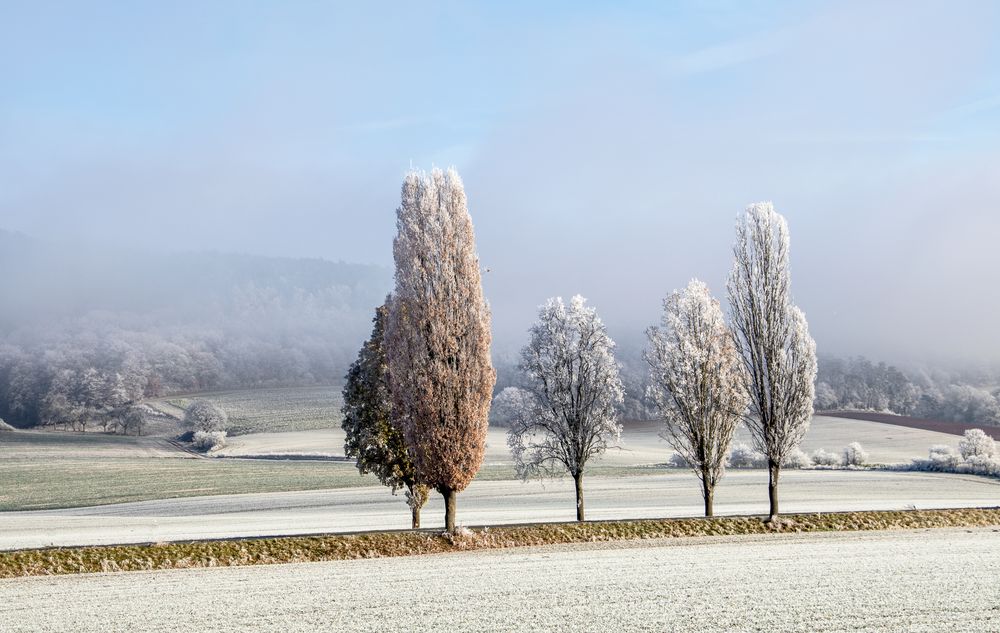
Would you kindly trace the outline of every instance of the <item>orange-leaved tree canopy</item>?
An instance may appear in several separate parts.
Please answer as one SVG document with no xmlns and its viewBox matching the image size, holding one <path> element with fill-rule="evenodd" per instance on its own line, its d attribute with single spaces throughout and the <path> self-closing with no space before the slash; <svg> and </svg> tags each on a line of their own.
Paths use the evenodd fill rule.
<svg viewBox="0 0 1000 633">
<path fill-rule="evenodd" d="M 486 447 L 487 421 L 496 374 L 490 359 L 490 312 L 483 295 L 472 221 L 468 211 L 463 183 L 454 168 L 444 172 L 436 168 L 430 174 L 411 172 L 405 177 L 397 219 L 398 234 L 394 242 L 395 286 L 386 329 L 386 350 L 393 406 L 392 413 L 403 434 L 420 481 L 440 492 L 446 501 L 445 529 L 454 532 L 456 494 L 466 488 L 481 467 Z"/>
</svg>

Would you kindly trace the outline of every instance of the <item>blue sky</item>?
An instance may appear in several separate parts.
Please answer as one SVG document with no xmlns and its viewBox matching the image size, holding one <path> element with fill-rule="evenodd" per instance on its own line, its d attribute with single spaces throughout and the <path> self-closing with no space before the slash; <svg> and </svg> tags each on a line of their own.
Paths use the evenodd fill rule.
<svg viewBox="0 0 1000 633">
<path fill-rule="evenodd" d="M 210 249 L 389 263 L 399 182 L 408 167 L 456 166 L 465 178 L 500 341 L 519 342 L 536 306 L 549 295 L 588 295 L 616 332 L 637 334 L 654 319 L 662 296 L 697 275 L 722 296 L 736 212 L 749 202 L 772 199 L 791 224 L 796 297 L 806 310 L 821 349 L 878 356 L 1000 356 L 991 323 L 1000 305 L 1000 9 L 996 2 L 898 2 L 452 3 L 0 3 L 0 227 L 38 235 L 151 248 Z"/>
</svg>

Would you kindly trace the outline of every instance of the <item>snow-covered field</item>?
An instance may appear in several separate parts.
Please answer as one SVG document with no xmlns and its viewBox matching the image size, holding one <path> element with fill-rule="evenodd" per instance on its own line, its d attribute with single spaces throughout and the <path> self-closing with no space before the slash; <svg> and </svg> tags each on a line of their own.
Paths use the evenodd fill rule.
<svg viewBox="0 0 1000 633">
<path fill-rule="evenodd" d="M 8 633 L 73 630 L 78 633 L 128 631 L 311 631 L 438 630 L 482 632 L 532 630 L 635 631 L 997 631 L 1000 596 L 1000 535 L 993 529 L 793 535 L 638 541 L 323 563 L 0 580 L 0 630 Z"/>
<path fill-rule="evenodd" d="M 86 460 L 129 458 L 195 458 L 192 454 L 182 450 L 162 437 L 150 437 L 120 436 L 101 433 L 84 433 L 57 431 L 16 431 L 0 434 L 0 460 L 15 460 L 22 459 L 40 463 L 63 459 Z"/>
<path fill-rule="evenodd" d="M 229 421 L 227 426 L 230 436 L 250 433 L 294 431 L 340 427 L 341 386 L 312 386 L 243 390 L 203 393 L 188 397 L 170 396 L 148 401 L 149 405 L 177 418 L 183 417 L 184 409 L 195 399 L 209 400 L 228 412 Z"/>
<path fill-rule="evenodd" d="M 820 448 L 839 454 L 847 444 L 857 440 L 869 452 L 871 460 L 876 463 L 892 463 L 905 462 L 917 457 L 926 457 L 929 447 L 935 444 L 957 445 L 958 436 L 879 423 L 822 416 L 815 416 L 802 446 L 803 450 L 810 452 Z M 339 428 L 292 432 L 258 433 L 229 438 L 228 446 L 216 454 L 225 456 L 282 455 L 320 455 L 343 456 L 344 432 Z M 660 426 L 652 423 L 627 425 L 620 447 L 610 451 L 596 463 L 612 466 L 628 466 L 666 462 L 673 450 L 658 436 Z M 511 461 L 504 428 L 490 428 L 486 460 L 486 464 L 505 464 Z M 749 433 L 741 427 L 734 441 L 750 443 Z"/>
<path fill-rule="evenodd" d="M 402 496 L 393 496 L 381 486 L 335 490 L 195 497 L 62 510 L 0 513 L 0 549 L 68 545 L 164 541 L 171 540 L 409 528 L 409 513 Z M 782 510 L 788 512 L 992 506 L 1000 505 L 1000 480 L 971 476 L 911 472 L 810 470 L 786 472 L 781 479 Z M 586 483 L 588 519 L 646 518 L 701 515 L 702 507 L 695 476 L 681 470 L 672 473 L 625 477 L 592 477 Z M 458 497 L 458 522 L 468 525 L 573 520 L 575 511 L 572 481 L 565 479 L 546 482 L 476 481 Z M 767 513 L 766 473 L 762 471 L 733 471 L 727 474 L 715 494 L 717 514 Z M 433 494 L 423 514 L 424 528 L 443 525 L 443 507 L 439 495 Z"/>
</svg>

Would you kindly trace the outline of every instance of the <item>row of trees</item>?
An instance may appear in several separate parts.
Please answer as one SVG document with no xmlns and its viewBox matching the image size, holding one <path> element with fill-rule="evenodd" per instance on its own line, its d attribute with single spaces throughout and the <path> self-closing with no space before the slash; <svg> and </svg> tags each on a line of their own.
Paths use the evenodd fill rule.
<svg viewBox="0 0 1000 633">
<path fill-rule="evenodd" d="M 372 334 L 349 371 L 344 391 L 345 448 L 363 473 L 373 473 L 394 491 L 405 488 L 415 527 L 430 488 L 445 497 L 445 529 L 454 531 L 456 495 L 470 483 L 482 463 L 495 372 L 490 360 L 490 314 L 483 296 L 473 231 L 458 173 L 435 170 L 429 176 L 411 172 L 404 181 L 397 219 L 395 291 L 376 312 Z M 647 331 L 650 397 L 665 424 L 665 436 L 701 480 L 707 515 L 711 515 L 714 490 L 721 477 L 735 428 L 744 421 L 768 464 L 770 516 L 777 518 L 779 469 L 804 436 L 812 413 L 817 356 L 803 313 L 791 302 L 787 223 L 768 203 L 750 206 L 738 221 L 733 270 L 728 285 L 731 320 L 727 325 L 720 305 L 697 279 L 665 300 L 662 324 Z M 568 473 L 575 480 L 577 520 L 585 520 L 583 478 L 588 462 L 617 441 L 621 432 L 619 418 L 625 392 L 612 340 L 596 311 L 577 295 L 567 306 L 557 297 L 544 303 L 518 362 L 517 387 L 505 389 L 498 401 L 510 423 L 507 440 L 518 471 L 524 478 Z"/>
</svg>

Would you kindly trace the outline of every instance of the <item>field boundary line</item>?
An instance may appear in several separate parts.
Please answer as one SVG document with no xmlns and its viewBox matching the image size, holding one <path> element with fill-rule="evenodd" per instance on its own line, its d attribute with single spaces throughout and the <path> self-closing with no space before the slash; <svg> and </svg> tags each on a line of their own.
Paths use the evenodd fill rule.
<svg viewBox="0 0 1000 633">
<path fill-rule="evenodd" d="M 695 537 L 846 532 L 910 529 L 1000 527 L 1000 507 L 954 509 L 842 512 L 788 515 L 773 523 L 760 516 L 738 516 L 528 524 L 459 528 L 454 535 L 435 530 L 385 531 L 302 536 L 242 538 L 130 545 L 32 549 L 0 552 L 0 578 L 73 574 L 238 566 L 364 559 L 566 544 Z"/>
</svg>

